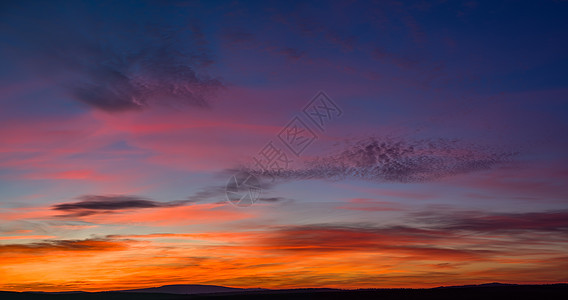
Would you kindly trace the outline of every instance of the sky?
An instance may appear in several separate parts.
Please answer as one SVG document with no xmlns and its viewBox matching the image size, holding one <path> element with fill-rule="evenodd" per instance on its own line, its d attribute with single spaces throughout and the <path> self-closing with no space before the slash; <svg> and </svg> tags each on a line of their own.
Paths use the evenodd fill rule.
<svg viewBox="0 0 568 300">
<path fill-rule="evenodd" d="M 238 287 L 288 288 L 311 287 L 357 288 L 420 287 L 501 282 L 525 284 L 568 282 L 568 40 L 567 1 L 171 1 L 1 1 L 0 13 L 0 291 L 94 291 L 150 287 L 171 284 L 211 284 Z"/>
</svg>

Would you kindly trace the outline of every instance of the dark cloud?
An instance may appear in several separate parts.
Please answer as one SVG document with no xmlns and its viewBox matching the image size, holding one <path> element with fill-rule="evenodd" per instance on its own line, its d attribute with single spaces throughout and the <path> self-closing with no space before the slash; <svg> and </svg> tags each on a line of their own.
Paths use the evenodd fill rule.
<svg viewBox="0 0 568 300">
<path fill-rule="evenodd" d="M 168 8 L 164 6 L 159 8 L 139 6 L 133 7 L 126 3 L 105 7 L 105 1 L 95 4 L 68 3 L 59 9 L 57 5 L 41 4 L 34 8 L 13 8 L 20 18 L 5 20 L 13 30 L 9 31 L 10 56 L 26 56 L 18 60 L 30 62 L 34 71 L 40 70 L 46 73 L 67 89 L 73 98 L 95 108 L 112 112 L 142 109 L 153 103 L 166 104 L 180 103 L 198 107 L 207 107 L 211 96 L 222 86 L 220 81 L 207 75 L 205 71 L 213 62 L 205 36 L 198 24 L 170 17 L 159 16 L 156 12 Z"/>
<path fill-rule="evenodd" d="M 289 199 L 281 197 L 261 197 L 257 200 L 263 202 L 269 202 L 273 203 L 276 202 L 289 201 Z"/>
<path fill-rule="evenodd" d="M 68 217 L 73 216 L 84 216 L 103 213 L 110 213 L 118 211 L 136 209 L 180 206 L 190 201 L 187 201 L 157 202 L 143 197 L 124 195 L 85 195 L 78 198 L 81 201 L 57 204 L 52 206 L 54 210 L 66 212 L 64 216 Z"/>
<path fill-rule="evenodd" d="M 248 172 L 263 177 L 288 180 L 317 179 L 328 179 L 337 180 L 351 178 L 373 181 L 410 182 L 419 182 L 428 181 L 455 175 L 468 173 L 480 170 L 486 170 L 508 161 L 516 154 L 497 150 L 486 147 L 468 144 L 456 140 L 434 139 L 427 139 L 408 142 L 403 140 L 370 138 L 348 146 L 342 151 L 334 155 L 325 156 L 307 161 L 302 167 L 295 169 L 270 171 L 244 168 Z"/>
</svg>

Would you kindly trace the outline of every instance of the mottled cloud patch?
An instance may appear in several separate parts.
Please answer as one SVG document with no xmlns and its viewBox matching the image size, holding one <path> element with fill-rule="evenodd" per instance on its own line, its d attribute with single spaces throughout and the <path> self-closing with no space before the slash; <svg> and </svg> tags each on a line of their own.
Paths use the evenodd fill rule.
<svg viewBox="0 0 568 300">
<path fill-rule="evenodd" d="M 64 212 L 66 217 L 78 217 L 98 214 L 137 209 L 180 206 L 188 202 L 186 201 L 158 202 L 143 197 L 124 195 L 85 195 L 78 198 L 81 201 L 57 204 L 52 206 L 53 210 Z"/>
<path fill-rule="evenodd" d="M 220 81 L 198 73 L 196 69 L 210 62 L 207 58 L 198 56 L 188 53 L 188 49 L 179 49 L 180 42 L 166 36 L 155 36 L 147 42 L 137 46 L 134 41 L 132 51 L 110 51 L 104 48 L 92 50 L 96 54 L 86 67 L 82 73 L 82 78 L 71 84 L 70 88 L 73 96 L 78 100 L 96 108 L 107 111 L 119 111 L 141 109 L 152 103 L 180 103 L 198 107 L 208 107 L 207 98 L 223 85 Z"/>
<path fill-rule="evenodd" d="M 33 7 L 15 5 L 5 14 L 12 29 L 8 32 L 6 53 L 9 59 L 29 62 L 28 70 L 39 76 L 52 78 L 55 84 L 65 88 L 71 97 L 94 108 L 110 112 L 116 112 L 143 109 L 152 104 L 176 105 L 183 104 L 198 107 L 208 107 L 210 98 L 224 85 L 216 78 L 207 74 L 207 69 L 215 61 L 208 46 L 208 40 L 196 21 L 180 20 L 178 15 L 171 13 L 169 18 L 158 17 L 156 12 L 176 8 L 166 6 L 119 4 L 115 3 L 110 8 L 107 3 L 68 3 L 60 10 L 57 5 L 39 3 Z M 10 18 L 15 14 L 19 18 Z"/>
<path fill-rule="evenodd" d="M 435 139 L 428 139 L 411 141 L 389 138 L 385 139 L 369 138 L 348 146 L 342 151 L 336 154 L 321 157 L 306 161 L 302 167 L 294 169 L 274 170 L 260 170 L 252 168 L 244 168 L 249 172 L 259 176 L 284 180 L 323 179 L 337 180 L 346 179 L 359 179 L 377 182 L 423 182 L 476 171 L 491 169 L 512 159 L 516 153 L 461 142 L 457 140 Z"/>
</svg>

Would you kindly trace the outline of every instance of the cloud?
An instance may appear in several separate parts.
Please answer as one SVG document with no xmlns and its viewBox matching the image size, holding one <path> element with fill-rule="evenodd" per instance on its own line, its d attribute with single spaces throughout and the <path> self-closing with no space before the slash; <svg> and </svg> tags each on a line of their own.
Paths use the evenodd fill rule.
<svg viewBox="0 0 568 300">
<path fill-rule="evenodd" d="M 316 224 L 310 225 L 282 227 L 274 231 L 261 241 L 264 246 L 276 251 L 289 252 L 310 252 L 322 253 L 345 252 L 369 252 L 390 253 L 396 255 L 403 255 L 410 259 L 423 259 L 452 261 L 489 259 L 496 251 L 485 249 L 472 249 L 457 246 L 448 239 L 452 234 L 448 232 L 418 228 L 399 226 L 386 227 L 382 228 L 363 224 L 347 224 L 343 225 L 333 224 Z"/>
<path fill-rule="evenodd" d="M 118 51 L 114 52 L 103 49 L 92 49 L 95 54 L 94 58 L 83 72 L 84 78 L 75 82 L 70 87 L 72 94 L 76 99 L 96 108 L 108 111 L 120 111 L 144 108 L 152 102 L 169 102 L 176 101 L 198 107 L 208 107 L 207 97 L 222 86 L 220 81 L 196 73 L 196 67 L 209 62 L 202 57 L 195 57 L 188 53 L 180 52 L 175 40 L 166 40 L 162 37 L 154 37 L 155 41 L 151 41 L 146 45 L 142 45 L 132 52 L 121 53 Z"/>
<path fill-rule="evenodd" d="M 14 252 L 23 254 L 59 251 L 110 251 L 123 250 L 128 248 L 125 242 L 106 239 L 86 239 L 82 240 L 49 240 L 35 243 L 19 244 L 14 244 L 0 245 L 0 252 L 5 253 Z"/>
<path fill-rule="evenodd" d="M 339 209 L 353 210 L 366 211 L 403 211 L 405 207 L 400 204 L 395 202 L 381 201 L 373 199 L 361 198 L 354 198 L 347 201 L 349 202 L 336 208 Z"/>
<path fill-rule="evenodd" d="M 390 253 L 397 255 L 404 255 L 409 258 L 451 261 L 470 260 L 478 260 L 491 261 L 506 251 L 518 255 L 538 255 L 547 252 L 539 247 L 548 246 L 552 249 L 566 242 L 566 233 L 568 233 L 568 211 L 554 211 L 502 214 L 483 212 L 448 211 L 443 213 L 425 212 L 407 215 L 404 225 L 380 225 L 368 223 L 326 223 L 276 227 L 259 239 L 259 244 L 268 249 L 286 252 L 330 253 L 335 252 L 367 252 Z M 505 236 L 496 239 L 501 233 Z"/>
<path fill-rule="evenodd" d="M 435 139 L 428 139 L 412 141 L 390 138 L 381 139 L 369 138 L 348 146 L 342 151 L 334 155 L 324 156 L 306 161 L 302 167 L 296 169 L 280 170 L 262 170 L 244 167 L 246 171 L 259 176 L 287 180 L 320 179 L 340 180 L 352 178 L 380 182 L 421 182 L 434 180 L 455 175 L 490 169 L 511 159 L 516 153 L 497 150 L 492 148 L 464 143 L 457 140 Z"/>
<path fill-rule="evenodd" d="M 471 231 L 480 233 L 497 232 L 505 233 L 518 232 L 557 233 L 568 234 L 568 211 L 564 210 L 558 210 L 556 211 L 536 212 L 514 213 L 496 213 L 480 212 L 476 211 L 472 212 L 454 212 L 448 213 L 422 212 L 417 215 L 421 220 L 434 225 L 434 227 L 444 230 L 458 230 Z"/>
<path fill-rule="evenodd" d="M 189 201 L 156 202 L 142 197 L 125 195 L 85 195 L 78 198 L 81 200 L 76 202 L 56 204 L 52 206 L 52 210 L 62 211 L 68 213 L 62 216 L 86 216 L 95 214 L 108 213 L 119 211 L 136 209 L 181 206 Z"/>
<path fill-rule="evenodd" d="M 46 239 L 55 238 L 55 236 L 41 235 L 27 235 L 23 236 L 0 236 L 0 240 L 29 240 Z"/>
<path fill-rule="evenodd" d="M 261 197 L 257 200 L 263 202 L 269 202 L 273 203 L 275 202 L 290 201 L 289 199 L 282 197 Z"/>
<path fill-rule="evenodd" d="M 227 203 L 227 184 L 222 185 L 212 186 L 203 188 L 187 198 L 187 202 L 209 202 L 213 203 L 222 204 Z M 274 187 L 273 183 L 266 180 L 263 180 L 259 182 L 261 189 L 264 193 L 268 191 Z M 263 202 L 277 202 L 285 200 L 289 200 L 281 197 L 260 197 L 256 200 Z M 222 176 L 226 176 L 227 181 L 234 176 L 238 176 L 243 175 L 238 172 L 240 171 L 232 172 L 235 170 L 226 170 L 220 173 Z"/>
<path fill-rule="evenodd" d="M 213 62 L 205 37 L 198 24 L 189 22 L 178 22 L 173 18 L 163 18 L 155 14 L 158 8 L 139 6 L 133 7 L 123 3 L 110 9 L 96 4 L 69 4 L 67 9 L 56 9 L 57 5 L 42 4 L 30 9 L 16 6 L 11 10 L 20 18 L 9 18 L 5 21 L 14 29 L 8 32 L 8 38 L 14 41 L 8 51 L 10 56 L 21 57 L 16 60 L 30 62 L 32 72 L 48 73 L 59 85 L 64 86 L 73 98 L 94 108 L 110 112 L 116 112 L 143 109 L 154 103 L 165 104 L 181 103 L 197 107 L 207 107 L 211 96 L 223 86 L 219 80 L 208 75 L 205 71 Z M 165 6 L 159 9 L 169 9 Z"/>
<path fill-rule="evenodd" d="M 519 219 L 512 227 L 519 229 L 502 235 L 478 226 L 466 233 L 454 226 L 462 222 L 469 223 L 481 216 L 499 216 L 488 212 L 438 211 L 437 216 L 431 211 L 424 211 L 433 218 L 424 220 L 422 215 L 410 214 L 398 224 L 380 225 L 372 223 L 328 223 L 248 228 L 242 231 L 169 232 L 170 228 L 153 233 L 131 232 L 83 240 L 56 240 L 22 245 L 14 244 L 0 246 L 0 260 L 7 268 L 6 285 L 14 288 L 24 282 L 34 282 L 65 284 L 78 280 L 84 280 L 91 290 L 115 289 L 119 287 L 148 284 L 166 277 L 180 283 L 189 278 L 196 278 L 202 284 L 215 283 L 248 286 L 251 278 L 262 278 L 272 287 L 305 287 L 306 282 L 319 286 L 358 287 L 376 287 L 378 281 L 387 286 L 431 286 L 447 284 L 449 277 L 452 284 L 493 279 L 519 283 L 561 281 L 565 276 L 566 254 L 561 250 L 565 240 L 558 239 L 559 233 L 556 228 L 565 227 L 565 222 L 553 225 L 526 226 L 544 218 L 560 219 L 564 216 L 555 212 L 541 212 L 506 214 Z M 61 278 L 45 278 L 45 268 L 56 274 L 74 274 Z M 542 232 L 545 238 L 531 239 L 531 232 Z M 164 213 L 168 218 L 176 211 Z M 92 280 L 94 275 L 97 279 L 96 285 Z M 241 271 L 247 269 L 246 277 Z M 137 274 L 133 280 L 131 274 Z"/>
<path fill-rule="evenodd" d="M 219 200 L 215 202 L 221 202 L 226 201 L 226 186 L 218 185 L 220 186 L 212 186 L 203 188 L 199 191 L 188 197 L 188 201 L 193 202 L 201 202 L 209 200 Z"/>
</svg>

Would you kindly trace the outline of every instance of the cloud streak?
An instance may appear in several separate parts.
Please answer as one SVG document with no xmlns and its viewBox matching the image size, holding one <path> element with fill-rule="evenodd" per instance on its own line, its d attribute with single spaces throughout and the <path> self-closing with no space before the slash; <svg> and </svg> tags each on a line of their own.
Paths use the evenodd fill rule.
<svg viewBox="0 0 568 300">
<path fill-rule="evenodd" d="M 437 214 L 432 212 L 424 213 L 428 218 L 410 215 L 405 225 L 378 226 L 374 224 L 316 224 L 297 226 L 287 226 L 275 228 L 268 237 L 262 240 L 263 246 L 280 251 L 309 252 L 334 252 L 385 251 L 408 255 L 415 258 L 439 260 L 481 260 L 490 261 L 502 252 L 512 251 L 508 248 L 515 244 L 515 252 L 519 255 L 540 253 L 534 249 L 530 250 L 532 245 L 552 245 L 565 243 L 568 231 L 567 211 L 552 211 L 504 214 L 484 212 L 451 211 Z M 497 242 L 492 238 L 505 233 L 508 237 Z"/>
<path fill-rule="evenodd" d="M 434 212 L 423 212 L 419 214 L 420 218 L 428 223 L 433 223 L 438 229 L 455 231 L 459 230 L 485 233 L 537 232 L 568 234 L 568 211 L 564 210 L 554 210 L 556 211 L 516 213 L 498 213 L 476 212 L 452 212 L 451 215 L 447 215 Z"/>
</svg>

